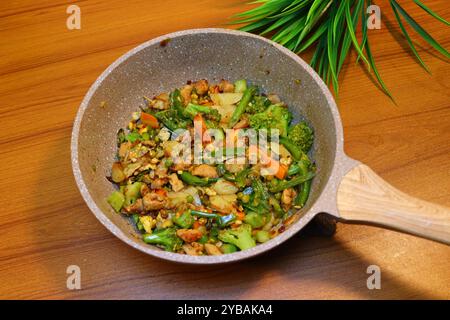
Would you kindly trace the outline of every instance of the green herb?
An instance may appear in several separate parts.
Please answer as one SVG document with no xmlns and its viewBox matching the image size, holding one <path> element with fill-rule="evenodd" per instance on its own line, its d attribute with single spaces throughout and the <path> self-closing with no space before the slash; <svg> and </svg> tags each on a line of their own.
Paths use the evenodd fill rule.
<svg viewBox="0 0 450 320">
<path fill-rule="evenodd" d="M 367 8 L 373 3 L 369 0 L 262 0 L 255 3 L 262 3 L 257 7 L 237 15 L 233 23 L 240 24 L 245 23 L 241 30 L 262 35 L 272 34 L 271 39 L 283 45 L 296 53 L 301 53 L 315 44 L 315 51 L 310 62 L 311 66 L 316 70 L 327 84 L 331 83 L 336 94 L 339 90 L 338 78 L 345 60 L 352 46 L 358 55 L 356 61 L 362 60 L 370 71 L 372 70 L 382 90 L 392 99 L 391 95 L 380 75 L 376 66 L 369 44 L 367 22 Z M 449 52 L 421 27 L 396 0 L 389 0 L 392 9 L 396 20 L 413 54 L 425 70 L 429 72 L 428 68 L 420 57 L 404 25 L 402 19 L 421 37 L 446 58 L 450 58 Z M 428 14 L 448 27 L 450 23 L 429 8 L 419 0 L 412 1 Z M 361 42 L 357 41 L 357 27 L 359 19 L 361 27 Z"/>
<path fill-rule="evenodd" d="M 126 140 L 133 143 L 134 142 L 141 139 L 141 135 L 137 132 L 132 132 L 125 136 L 125 138 Z"/>
</svg>

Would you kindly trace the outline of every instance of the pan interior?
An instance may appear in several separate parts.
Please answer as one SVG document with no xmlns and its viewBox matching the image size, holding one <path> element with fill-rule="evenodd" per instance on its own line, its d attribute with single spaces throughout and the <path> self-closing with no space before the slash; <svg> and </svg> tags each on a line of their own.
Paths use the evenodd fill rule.
<svg viewBox="0 0 450 320">
<path fill-rule="evenodd" d="M 139 106 L 143 104 L 143 95 L 151 97 L 161 92 L 167 92 L 185 84 L 187 80 L 206 79 L 212 82 L 217 82 L 224 78 L 232 81 L 244 78 L 261 87 L 266 93 L 277 93 L 293 112 L 297 121 L 301 114 L 314 129 L 316 138 L 312 153 L 318 169 L 317 175 L 314 180 L 311 195 L 306 207 L 302 209 L 302 213 L 306 213 L 323 191 L 332 171 L 337 141 L 335 120 L 326 98 L 315 76 L 311 74 L 298 62 L 277 47 L 268 42 L 255 37 L 236 34 L 206 32 L 208 33 L 185 33 L 162 42 L 150 42 L 143 46 L 125 59 L 114 68 L 110 68 L 94 85 L 92 96 L 85 103 L 86 107 L 80 123 L 78 142 L 78 161 L 82 178 L 93 201 L 103 215 L 120 229 L 138 246 L 149 246 L 139 241 L 137 232 L 129 222 L 110 208 L 105 199 L 113 190 L 113 185 L 104 177 L 110 174 L 111 165 L 115 158 L 116 148 L 116 133 L 119 128 L 126 126 L 133 112 L 139 110 Z M 160 250 L 154 246 L 149 250 Z"/>
</svg>

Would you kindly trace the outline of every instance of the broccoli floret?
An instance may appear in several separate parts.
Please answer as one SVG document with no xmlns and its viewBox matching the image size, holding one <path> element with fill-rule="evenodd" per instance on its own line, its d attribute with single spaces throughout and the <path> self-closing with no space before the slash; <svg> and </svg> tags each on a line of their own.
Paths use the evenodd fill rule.
<svg viewBox="0 0 450 320">
<path fill-rule="evenodd" d="M 194 220 L 190 212 L 188 211 L 187 211 L 178 216 L 179 217 L 176 216 L 172 218 L 173 222 L 180 227 L 185 229 L 189 229 L 192 225 L 194 222 Z"/>
<path fill-rule="evenodd" d="M 246 215 L 244 221 L 248 224 L 254 228 L 259 228 L 265 225 L 267 221 L 266 222 L 267 215 L 263 215 L 255 212 L 251 212 L 247 214 Z"/>
<path fill-rule="evenodd" d="M 313 143 L 314 138 L 314 134 L 312 128 L 310 128 L 306 122 L 302 122 L 290 127 L 288 133 L 288 139 L 292 141 L 293 143 L 301 148 L 303 152 L 307 153 L 310 149 Z"/>
<path fill-rule="evenodd" d="M 170 101 L 170 109 L 175 111 L 178 115 L 179 117 L 184 118 L 186 117 L 184 110 L 184 100 L 179 89 L 175 89 L 170 95 L 169 99 Z"/>
<path fill-rule="evenodd" d="M 254 96 L 253 98 L 247 106 L 245 112 L 250 114 L 254 114 L 263 112 L 269 107 L 271 103 L 269 99 L 267 97 L 263 96 Z"/>
<path fill-rule="evenodd" d="M 254 247 L 256 245 L 255 241 L 252 237 L 252 229 L 250 225 L 246 224 L 242 224 L 239 228 L 235 229 L 229 229 L 220 231 L 218 237 L 221 241 L 232 244 L 238 247 L 239 249 L 244 250 Z"/>
<path fill-rule="evenodd" d="M 162 229 L 155 231 L 151 234 L 147 233 L 143 235 L 143 241 L 149 244 L 154 244 L 162 246 L 167 251 L 173 252 L 181 248 L 183 242 L 176 234 L 176 228 L 170 227 L 171 228 Z"/>
<path fill-rule="evenodd" d="M 135 183 L 126 186 L 124 190 L 124 206 L 128 206 L 136 202 L 137 199 L 141 196 L 140 191 L 142 184 L 141 182 L 133 182 Z"/>
<path fill-rule="evenodd" d="M 173 131 L 174 131 L 180 128 L 185 129 L 186 129 L 189 123 L 188 121 L 180 117 L 179 116 L 176 110 L 172 109 L 168 109 L 168 110 L 159 111 L 154 114 L 156 118 L 160 121 L 169 129 Z"/>
<path fill-rule="evenodd" d="M 292 115 L 288 109 L 278 104 L 269 106 L 264 112 L 255 114 L 250 116 L 250 126 L 255 129 L 266 129 L 270 132 L 270 129 L 278 129 L 281 136 L 287 136 L 288 132 L 288 128 L 289 124 L 292 119 Z"/>
</svg>

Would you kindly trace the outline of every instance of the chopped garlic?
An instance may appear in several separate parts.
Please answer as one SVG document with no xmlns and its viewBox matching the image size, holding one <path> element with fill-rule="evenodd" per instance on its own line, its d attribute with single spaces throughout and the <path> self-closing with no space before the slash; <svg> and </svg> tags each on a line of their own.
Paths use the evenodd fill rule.
<svg viewBox="0 0 450 320">
<path fill-rule="evenodd" d="M 164 127 L 165 128 L 162 128 L 158 134 L 158 138 L 162 141 L 168 141 L 170 139 L 170 135 L 171 135 L 169 130 L 168 129 Z"/>
</svg>

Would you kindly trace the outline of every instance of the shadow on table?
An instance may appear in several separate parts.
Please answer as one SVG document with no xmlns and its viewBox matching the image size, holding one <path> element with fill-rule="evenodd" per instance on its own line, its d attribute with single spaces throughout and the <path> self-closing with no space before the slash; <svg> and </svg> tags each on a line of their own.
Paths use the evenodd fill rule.
<svg viewBox="0 0 450 320">
<path fill-rule="evenodd" d="M 334 238 L 318 236 L 309 228 L 278 247 L 258 257 L 232 264 L 212 266 L 197 266 L 176 264 L 153 258 L 131 248 L 113 236 L 97 222 L 77 192 L 70 168 L 69 136 L 57 141 L 49 151 L 48 161 L 42 166 L 42 179 L 37 186 L 42 194 L 48 194 L 44 200 L 38 193 L 32 200 L 36 202 L 36 211 L 45 204 L 44 225 L 40 219 L 31 225 L 36 246 L 35 254 L 40 255 L 39 265 L 48 271 L 48 292 L 41 292 L 42 296 L 73 298 L 169 299 L 289 299 L 322 297 L 337 298 L 357 297 L 362 298 L 410 297 L 435 298 L 431 295 L 426 296 L 408 283 L 397 280 L 386 271 L 382 270 L 383 283 L 385 290 L 368 290 L 366 286 L 366 269 L 371 263 Z M 73 262 L 81 264 L 83 274 L 82 291 L 68 291 L 65 287 L 65 268 Z M 74 202 L 55 206 L 61 210 L 52 212 L 52 204 L 58 201 L 58 189 Z"/>
<path fill-rule="evenodd" d="M 431 300 L 433 296 L 424 296 L 418 288 L 404 282 L 396 280 L 389 272 L 382 269 L 382 282 L 383 290 L 368 290 L 366 283 L 369 276 L 366 272 L 367 267 L 372 264 L 351 250 L 346 245 L 332 238 L 325 238 L 303 233 L 291 239 L 277 248 L 253 259 L 220 267 L 203 267 L 189 268 L 189 272 L 194 272 L 199 275 L 196 284 L 197 290 L 187 296 L 193 299 L 202 297 L 225 299 L 241 298 L 246 299 L 313 299 L 318 297 L 331 299 L 355 297 L 365 299 L 402 298 L 420 297 Z M 175 290 L 174 297 L 178 296 Z"/>
</svg>

